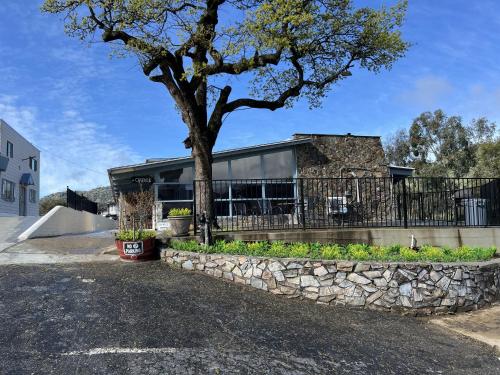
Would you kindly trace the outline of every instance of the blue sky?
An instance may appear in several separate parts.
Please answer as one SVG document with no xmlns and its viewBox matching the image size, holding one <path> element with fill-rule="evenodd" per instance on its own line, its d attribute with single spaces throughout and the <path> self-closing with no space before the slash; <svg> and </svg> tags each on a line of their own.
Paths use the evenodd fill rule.
<svg viewBox="0 0 500 375">
<path fill-rule="evenodd" d="M 134 59 L 109 59 L 109 47 L 101 43 L 89 45 L 68 37 L 63 32 L 62 21 L 56 16 L 39 14 L 39 0 L 0 1 L 0 116 L 42 149 L 42 195 L 63 189 L 68 185 L 78 190 L 108 184 L 106 168 L 138 162 L 149 157 L 170 157 L 188 154 L 181 142 L 187 136 L 187 131 L 164 88 L 147 80 Z M 461 115 L 466 120 L 483 116 L 497 122 L 500 118 L 500 71 L 497 64 L 500 59 L 500 3 L 496 0 L 410 0 L 408 15 L 403 31 L 405 38 L 413 44 L 406 57 L 396 63 L 392 70 L 375 74 L 359 71 L 333 88 L 320 109 L 309 110 L 306 102 L 300 102 L 294 108 L 275 111 L 250 110 L 233 113 L 224 124 L 215 149 L 223 149 L 269 142 L 289 138 L 294 132 L 379 135 L 386 137 L 399 128 L 406 127 L 423 111 L 441 108 L 449 114 Z M 378 0 L 363 2 L 378 5 L 391 1 Z"/>
</svg>

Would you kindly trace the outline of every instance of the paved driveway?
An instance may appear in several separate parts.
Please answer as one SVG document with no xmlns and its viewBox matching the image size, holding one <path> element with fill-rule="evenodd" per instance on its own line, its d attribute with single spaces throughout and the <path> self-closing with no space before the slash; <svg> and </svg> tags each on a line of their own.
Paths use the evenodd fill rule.
<svg viewBox="0 0 500 375">
<path fill-rule="evenodd" d="M 0 265 L 11 264 L 31 264 L 35 263 L 40 264 L 60 263 L 91 262 L 117 260 L 118 258 L 112 231 L 104 231 L 95 233 L 76 235 L 68 235 L 55 237 L 31 239 L 14 244 L 4 249 L 0 249 Z"/>
<path fill-rule="evenodd" d="M 169 269 L 162 263 L 134 264 L 115 262 L 111 263 L 64 264 L 30 266 L 10 265 L 0 266 L 0 374 L 302 374 L 500 374 L 500 362 L 493 350 L 474 341 L 447 333 L 438 327 L 413 318 L 370 312 L 328 307 L 276 297 L 260 291 L 226 283 L 203 275 Z"/>
</svg>

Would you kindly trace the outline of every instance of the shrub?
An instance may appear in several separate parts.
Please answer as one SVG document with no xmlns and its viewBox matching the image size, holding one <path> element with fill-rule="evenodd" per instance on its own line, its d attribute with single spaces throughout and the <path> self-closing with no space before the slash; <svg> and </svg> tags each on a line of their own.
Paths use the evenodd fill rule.
<svg viewBox="0 0 500 375">
<path fill-rule="evenodd" d="M 243 241 L 239 240 L 235 241 L 227 242 L 226 241 L 222 247 L 222 251 L 223 253 L 232 254 L 245 254 L 246 252 L 246 245 Z"/>
<path fill-rule="evenodd" d="M 336 244 L 332 244 L 334 245 L 326 245 L 322 247 L 321 252 L 321 258 L 324 259 L 341 259 L 344 257 L 343 253 L 342 249 L 343 250 L 341 246 Z"/>
<path fill-rule="evenodd" d="M 294 243 L 289 246 L 289 257 L 300 258 L 304 258 L 308 256 L 309 252 L 309 245 L 305 243 Z"/>
<path fill-rule="evenodd" d="M 325 245 L 321 243 L 317 242 L 310 244 L 309 255 L 309 257 L 313 259 L 317 259 L 321 258 L 321 255 L 322 249 Z"/>
<path fill-rule="evenodd" d="M 431 261 L 441 261 L 446 260 L 446 255 L 443 249 L 438 247 L 430 246 L 423 246 L 420 250 L 420 257 L 423 259 Z"/>
<path fill-rule="evenodd" d="M 169 210 L 168 216 L 190 216 L 191 214 L 191 209 L 187 208 L 173 208 Z"/>
<path fill-rule="evenodd" d="M 363 244 L 349 244 L 347 247 L 347 254 L 349 258 L 349 259 L 356 260 L 366 260 L 370 259 L 369 247 L 367 245 Z"/>
<path fill-rule="evenodd" d="M 393 250 L 391 247 L 379 246 L 374 246 L 370 247 L 370 253 L 373 259 L 378 260 L 385 260 L 391 258 L 391 255 L 394 255 Z M 397 252 L 399 255 L 399 249 L 398 247 Z"/>
<path fill-rule="evenodd" d="M 280 241 L 278 241 L 271 243 L 271 244 L 266 255 L 274 257 L 287 257 L 288 255 L 288 249 L 284 242 Z"/>
<path fill-rule="evenodd" d="M 194 241 L 172 240 L 171 247 L 177 250 L 207 253 L 221 253 L 260 256 L 323 259 L 348 259 L 356 261 L 374 260 L 379 261 L 429 261 L 433 262 L 444 261 L 475 261 L 491 259 L 496 254 L 496 248 L 473 248 L 464 246 L 454 249 L 443 247 L 424 246 L 418 251 L 400 245 L 384 246 L 370 246 L 363 244 L 350 244 L 345 247 L 337 244 L 305 243 L 299 243 L 286 244 L 280 241 L 270 243 L 266 241 L 246 243 L 242 241 L 229 241 L 219 240 L 210 246 L 201 245 Z M 154 235 L 154 231 L 143 231 L 144 236 Z M 131 234 L 125 236 L 123 231 L 120 238 L 131 238 Z"/>
<path fill-rule="evenodd" d="M 495 256 L 497 250 L 495 247 L 491 247 L 489 248 L 475 248 L 474 251 L 476 255 L 476 259 L 482 260 L 486 260 L 491 258 Z"/>
<path fill-rule="evenodd" d="M 208 248 L 206 252 L 211 253 L 224 253 L 224 248 L 226 244 L 226 241 L 224 240 L 217 240 L 212 246 L 208 246 Z"/>
<path fill-rule="evenodd" d="M 201 248 L 197 241 L 193 240 L 186 241 L 176 240 L 172 240 L 171 243 L 171 247 L 176 250 L 183 251 L 196 252 L 200 252 Z"/>
<path fill-rule="evenodd" d="M 251 255 L 258 256 L 262 256 L 266 255 L 267 252 L 269 247 L 269 243 L 264 241 L 260 241 L 258 242 L 248 243 L 247 246 L 248 254 Z"/>
<path fill-rule="evenodd" d="M 156 232 L 152 230 L 135 231 L 129 230 L 121 230 L 123 231 L 119 231 L 116 235 L 116 239 L 122 241 L 139 241 L 157 237 L 156 236 Z"/>
<path fill-rule="evenodd" d="M 408 247 L 401 247 L 399 253 L 400 257 L 401 255 L 402 260 L 411 262 L 418 261 L 420 258 L 420 256 L 418 252 Z"/>
<path fill-rule="evenodd" d="M 462 246 L 450 252 L 455 259 L 464 261 L 485 260 L 492 258 L 496 252 L 496 247 L 484 248 L 473 248 L 466 246 Z"/>
</svg>

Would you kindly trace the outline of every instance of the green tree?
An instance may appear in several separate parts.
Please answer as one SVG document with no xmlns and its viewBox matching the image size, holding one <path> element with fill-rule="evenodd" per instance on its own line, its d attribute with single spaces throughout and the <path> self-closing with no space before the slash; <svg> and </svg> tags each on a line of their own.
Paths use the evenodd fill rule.
<svg viewBox="0 0 500 375">
<path fill-rule="evenodd" d="M 492 141 L 488 141 L 483 143 L 478 146 L 476 153 L 476 164 L 471 170 L 469 174 L 472 177 L 477 177 L 500 178 L 500 138 L 495 139 L 497 140 Z"/>
<path fill-rule="evenodd" d="M 60 14 L 64 17 L 66 33 L 88 41 L 97 33 L 121 53 L 137 55 L 144 74 L 152 81 L 164 85 L 178 108 L 189 134 L 184 143 L 191 151 L 195 164 L 195 179 L 211 181 L 212 151 L 225 116 L 241 108 L 252 108 L 272 110 L 292 106 L 297 99 L 305 96 L 313 107 L 318 106 L 329 89 L 348 76 L 356 65 L 373 72 L 389 67 L 406 52 L 408 45 L 401 37 L 400 30 L 406 11 L 406 1 L 402 0 L 392 7 L 372 8 L 355 8 L 352 0 L 61 0 L 45 0 L 41 10 L 45 12 Z M 212 185 L 208 183 L 203 197 L 197 197 L 198 204 L 212 217 Z M 242 97 L 233 97 L 233 83 L 240 82 L 240 93 L 247 85 L 233 78 L 240 75 L 250 81 L 250 91 Z"/>
<path fill-rule="evenodd" d="M 388 163 L 392 165 L 403 166 L 411 166 L 412 161 L 411 154 L 408 132 L 403 129 L 400 129 L 394 134 L 390 136 L 384 144 L 384 149 L 386 157 Z"/>
<path fill-rule="evenodd" d="M 470 170 L 476 165 L 476 156 L 481 145 L 493 141 L 496 131 L 496 125 L 485 118 L 474 119 L 468 125 L 464 125 L 461 116 L 448 116 L 441 110 L 437 110 L 432 113 L 427 111 L 419 115 L 413 122 L 408 131 L 400 130 L 389 139 L 385 146 L 387 159 L 391 163 L 414 167 L 418 175 L 433 177 L 443 176 L 460 177 L 468 175 Z"/>
<path fill-rule="evenodd" d="M 57 206 L 66 206 L 66 199 L 62 198 L 52 197 L 50 198 L 42 198 L 39 203 L 39 214 L 42 216 L 49 212 L 51 209 Z"/>
</svg>

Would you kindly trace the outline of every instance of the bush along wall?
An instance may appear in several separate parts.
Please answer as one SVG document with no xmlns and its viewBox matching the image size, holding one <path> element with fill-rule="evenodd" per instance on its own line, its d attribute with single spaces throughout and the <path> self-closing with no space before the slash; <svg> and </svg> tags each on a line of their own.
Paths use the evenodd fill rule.
<svg viewBox="0 0 500 375">
<path fill-rule="evenodd" d="M 189 270 L 203 272 L 211 276 L 246 285 L 290 298 L 304 298 L 324 304 L 348 306 L 371 309 L 400 312 L 415 315 L 426 315 L 475 310 L 490 304 L 500 297 L 500 259 L 476 263 L 388 263 L 344 261 L 291 258 L 282 259 L 276 258 L 221 254 L 206 254 L 166 249 L 161 254 L 167 264 Z"/>
</svg>

